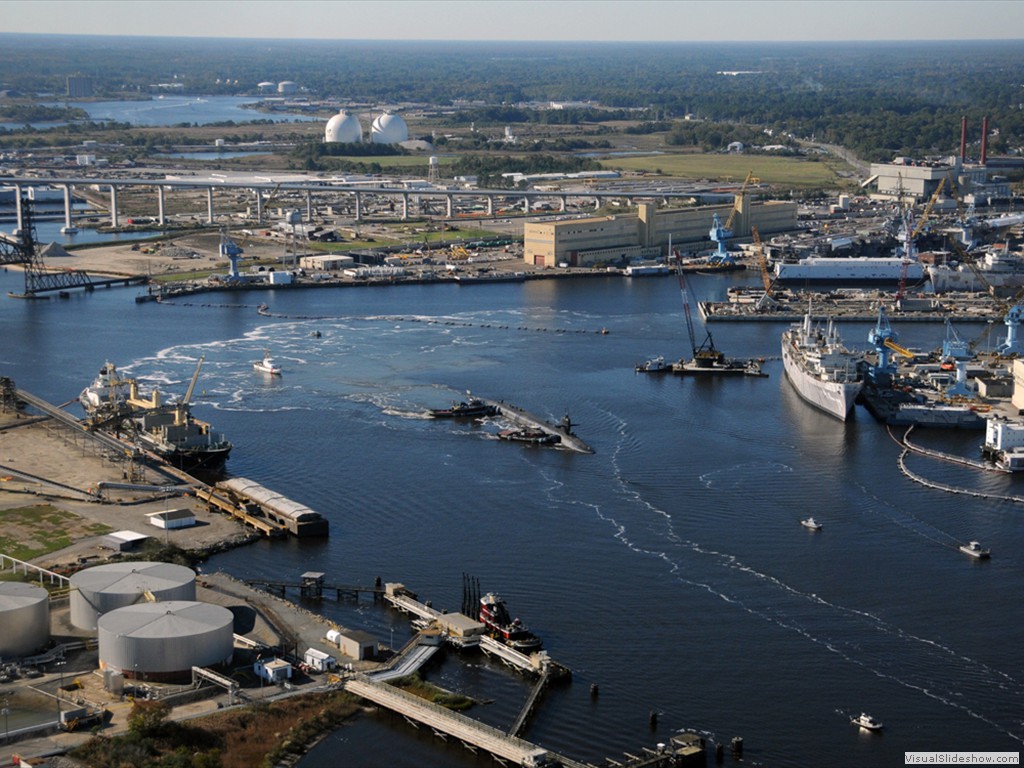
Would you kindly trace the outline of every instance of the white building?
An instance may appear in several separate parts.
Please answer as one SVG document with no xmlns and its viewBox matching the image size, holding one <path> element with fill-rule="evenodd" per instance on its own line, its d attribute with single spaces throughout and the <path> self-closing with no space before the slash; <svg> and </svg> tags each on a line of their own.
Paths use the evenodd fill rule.
<svg viewBox="0 0 1024 768">
<path fill-rule="evenodd" d="M 280 683 L 292 678 L 293 670 L 292 665 L 286 661 L 276 658 L 266 660 L 257 660 L 253 665 L 253 671 L 258 677 L 267 682 L 274 684 Z"/>
</svg>

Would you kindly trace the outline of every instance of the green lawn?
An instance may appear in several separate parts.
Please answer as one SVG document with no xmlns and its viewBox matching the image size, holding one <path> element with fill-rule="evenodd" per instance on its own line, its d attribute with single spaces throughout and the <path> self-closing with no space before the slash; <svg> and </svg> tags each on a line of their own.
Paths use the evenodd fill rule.
<svg viewBox="0 0 1024 768">
<path fill-rule="evenodd" d="M 91 523 L 75 515 L 45 504 L 0 511 L 0 552 L 20 560 L 28 560 L 69 546 L 75 539 L 107 533 L 113 529 L 101 524 Z"/>
<path fill-rule="evenodd" d="M 837 167 L 846 167 L 841 162 L 832 159 L 815 161 L 806 159 L 755 155 L 721 154 L 661 154 L 646 156 L 634 156 L 601 161 L 602 166 L 609 169 L 652 172 L 659 171 L 664 175 L 696 180 L 703 179 L 734 183 L 743 181 L 750 172 L 763 183 L 779 186 L 808 187 L 839 185 L 842 181 L 836 172 Z"/>
</svg>

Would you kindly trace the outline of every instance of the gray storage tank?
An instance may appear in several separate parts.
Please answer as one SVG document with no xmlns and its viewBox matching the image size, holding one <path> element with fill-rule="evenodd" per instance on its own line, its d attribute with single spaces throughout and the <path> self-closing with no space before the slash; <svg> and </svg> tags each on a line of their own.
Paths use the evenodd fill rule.
<svg viewBox="0 0 1024 768">
<path fill-rule="evenodd" d="M 70 618 L 72 624 L 80 629 L 93 630 L 97 629 L 99 618 L 110 611 L 137 603 L 152 600 L 196 600 L 195 573 L 192 569 L 174 564 L 155 562 L 124 562 L 101 565 L 81 571 L 71 577 Z"/>
<path fill-rule="evenodd" d="M 188 676 L 193 666 L 212 666 L 230 663 L 233 653 L 233 614 L 226 607 L 191 601 L 170 601 L 157 603 L 142 603 L 114 610 L 100 617 L 98 625 L 99 659 L 101 669 L 124 673 L 124 678 L 140 678 L 148 680 L 175 680 Z"/>
<path fill-rule="evenodd" d="M 20 582 L 0 582 L 0 658 L 29 655 L 43 648 L 49 638 L 50 623 L 48 591 L 40 587 Z"/>
</svg>

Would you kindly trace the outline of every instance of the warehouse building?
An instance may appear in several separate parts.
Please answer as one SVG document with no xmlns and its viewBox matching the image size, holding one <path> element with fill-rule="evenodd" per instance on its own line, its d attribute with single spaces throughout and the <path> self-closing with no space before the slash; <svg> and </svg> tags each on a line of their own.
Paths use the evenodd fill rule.
<svg viewBox="0 0 1024 768">
<path fill-rule="evenodd" d="M 524 260 L 529 264 L 540 267 L 571 266 L 583 267 L 668 256 L 669 243 L 681 253 L 698 253 L 716 247 L 709 237 L 715 213 L 725 222 L 732 216 L 732 230 L 736 239 L 750 238 L 753 226 L 764 236 L 797 229 L 797 205 L 789 202 L 751 202 L 747 195 L 736 196 L 734 204 L 691 208 L 658 209 L 653 203 L 640 204 L 636 213 L 570 219 L 527 222 L 524 227 Z"/>
</svg>

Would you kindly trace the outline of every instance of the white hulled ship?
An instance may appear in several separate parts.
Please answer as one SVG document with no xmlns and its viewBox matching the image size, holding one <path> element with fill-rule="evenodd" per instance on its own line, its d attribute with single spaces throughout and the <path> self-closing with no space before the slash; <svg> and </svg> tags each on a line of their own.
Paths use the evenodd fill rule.
<svg viewBox="0 0 1024 768">
<path fill-rule="evenodd" d="M 901 257 L 819 257 L 814 256 L 794 261 L 780 261 L 775 264 L 775 279 L 781 283 L 791 282 L 850 283 L 863 284 L 885 282 L 898 283 L 902 279 L 912 284 L 919 282 L 924 278 L 924 271 L 921 263 L 916 260 L 905 260 Z M 904 279 L 903 269 L 907 271 Z"/>
<path fill-rule="evenodd" d="M 813 325 L 809 311 L 801 324 L 793 326 L 782 334 L 782 357 L 787 377 L 801 397 L 810 404 L 845 422 L 863 385 L 863 376 L 859 365 L 863 359 L 862 353 L 851 351 L 843 345 L 833 320 L 829 319 L 825 333 Z"/>
<path fill-rule="evenodd" d="M 994 288 L 1017 289 L 1024 287 L 1024 255 L 1018 252 L 1012 253 L 1005 246 L 989 249 L 972 265 L 961 263 L 957 265 L 942 264 L 930 265 L 925 269 L 935 293 L 954 292 L 986 292 L 990 286 Z"/>
</svg>

